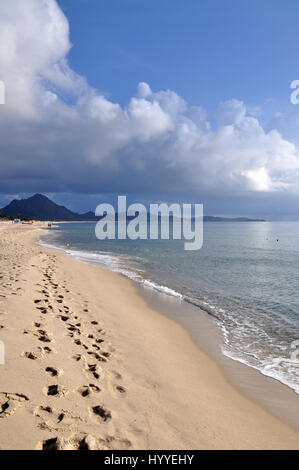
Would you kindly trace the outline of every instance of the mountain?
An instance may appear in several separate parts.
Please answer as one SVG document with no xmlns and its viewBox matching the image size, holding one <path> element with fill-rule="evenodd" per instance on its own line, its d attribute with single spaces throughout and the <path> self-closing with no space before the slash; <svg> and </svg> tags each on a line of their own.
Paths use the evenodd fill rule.
<svg viewBox="0 0 299 470">
<path fill-rule="evenodd" d="M 203 222 L 265 222 L 265 220 L 263 219 L 253 219 L 245 217 L 228 218 L 226 217 L 204 216 L 203 217 Z M 178 221 L 181 219 L 170 215 L 168 220 L 172 221 L 174 220 Z M 127 216 L 127 221 L 133 220 L 136 216 Z M 150 214 L 147 214 L 147 220 L 149 223 L 150 219 Z M 116 220 L 118 220 L 119 213 L 116 213 L 115 216 Z M 159 214 L 158 219 L 161 220 L 161 216 Z M 100 220 L 103 217 L 99 217 Z M 194 220 L 194 218 L 191 219 Z"/>
<path fill-rule="evenodd" d="M 36 194 L 28 199 L 14 200 L 2 209 L 2 214 L 8 216 L 12 216 L 16 217 L 19 213 L 23 219 L 24 218 L 43 220 L 48 220 L 65 221 L 72 220 L 76 221 L 87 220 L 97 220 L 93 212 L 89 212 L 82 214 L 75 213 L 63 206 L 58 205 L 45 196 L 40 194 Z"/>
<path fill-rule="evenodd" d="M 64 206 L 58 205 L 45 196 L 40 194 L 36 194 L 28 199 L 15 200 L 11 201 L 7 206 L 2 209 L 2 215 L 17 217 L 18 213 L 23 218 L 42 220 L 71 221 L 92 221 L 100 219 L 100 217 L 96 217 L 92 211 L 82 214 L 75 213 L 71 211 Z M 260 222 L 265 221 L 262 219 L 251 219 L 243 217 L 233 218 L 229 218 L 209 216 L 204 216 L 202 221 L 207 222 Z M 131 220 L 135 217 L 129 217 L 128 215 L 127 220 Z M 116 221 L 118 218 L 118 213 L 116 213 Z M 173 220 L 172 215 L 169 220 Z M 148 221 L 149 219 L 149 213 L 148 215 Z"/>
<path fill-rule="evenodd" d="M 204 216 L 203 219 L 204 222 L 265 222 L 265 220 L 263 219 L 254 219 L 243 217 L 230 218 L 220 217 L 208 216 Z"/>
</svg>

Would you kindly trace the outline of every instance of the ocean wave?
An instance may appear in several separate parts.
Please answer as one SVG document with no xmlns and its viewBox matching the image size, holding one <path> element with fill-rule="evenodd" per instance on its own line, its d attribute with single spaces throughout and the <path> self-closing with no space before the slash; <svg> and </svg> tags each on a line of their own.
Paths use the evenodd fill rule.
<svg viewBox="0 0 299 470">
<path fill-rule="evenodd" d="M 238 355 L 231 350 L 228 350 L 223 347 L 221 349 L 223 354 L 233 360 L 241 363 L 258 371 L 263 374 L 263 375 L 276 380 L 285 385 L 291 389 L 297 394 L 299 394 L 299 383 L 294 382 L 294 375 L 289 373 L 290 372 L 283 373 L 279 370 L 275 370 L 276 366 L 283 363 L 289 367 L 290 364 L 294 365 L 298 367 L 298 362 L 292 361 L 282 357 L 277 359 L 277 363 L 269 364 L 265 366 L 250 363 L 246 358 Z"/>
<path fill-rule="evenodd" d="M 145 280 L 142 280 L 142 284 L 146 287 L 148 287 L 158 291 L 164 294 L 166 294 L 177 298 L 181 300 L 184 300 L 184 296 L 180 293 L 172 289 L 162 285 L 156 283 L 147 279 L 143 279 Z"/>
</svg>

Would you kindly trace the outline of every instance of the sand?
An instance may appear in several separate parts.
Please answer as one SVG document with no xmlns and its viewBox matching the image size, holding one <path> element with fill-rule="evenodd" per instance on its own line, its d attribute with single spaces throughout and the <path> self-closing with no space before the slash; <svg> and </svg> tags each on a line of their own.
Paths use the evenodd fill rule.
<svg viewBox="0 0 299 470">
<path fill-rule="evenodd" d="M 5 343 L 6 365 L 0 365 L 0 449 L 255 449 L 299 449 L 299 433 L 245 397 L 227 381 L 216 363 L 200 350 L 182 326 L 151 308 L 139 294 L 134 284 L 120 275 L 79 262 L 67 256 L 61 251 L 37 246 L 36 241 L 42 232 L 38 224 L 32 226 L 6 226 L 0 230 L 0 339 Z"/>
</svg>

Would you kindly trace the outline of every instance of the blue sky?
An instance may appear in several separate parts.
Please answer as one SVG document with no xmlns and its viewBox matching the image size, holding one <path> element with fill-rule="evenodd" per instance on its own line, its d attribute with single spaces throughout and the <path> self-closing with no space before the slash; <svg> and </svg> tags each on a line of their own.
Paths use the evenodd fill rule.
<svg viewBox="0 0 299 470">
<path fill-rule="evenodd" d="M 203 202 L 207 213 L 289 218 L 299 218 L 299 107 L 290 103 L 290 83 L 299 78 L 299 2 L 295 0 L 152 0 L 15 0 L 0 4 L 0 79 L 6 86 L 6 104 L 0 106 L 0 206 L 4 206 L 12 197 L 26 197 L 36 192 L 45 193 L 74 210 L 83 211 L 91 209 L 104 200 L 115 200 L 117 194 L 127 194 L 129 201 L 151 202 L 156 200 Z"/>
<path fill-rule="evenodd" d="M 275 111 L 279 111 L 289 103 L 289 83 L 299 76 L 299 36 L 298 25 L 299 3 L 295 0 L 192 0 L 58 0 L 70 22 L 71 28 L 71 39 L 74 45 L 69 56 L 72 67 L 82 75 L 87 76 L 89 83 L 105 92 L 112 100 L 125 105 L 134 93 L 138 82 L 143 81 L 149 83 L 153 90 L 170 89 L 175 91 L 190 103 L 202 106 L 211 113 L 215 112 L 219 102 L 233 98 L 245 101 L 248 106 L 260 107 L 264 120 L 272 118 Z"/>
</svg>

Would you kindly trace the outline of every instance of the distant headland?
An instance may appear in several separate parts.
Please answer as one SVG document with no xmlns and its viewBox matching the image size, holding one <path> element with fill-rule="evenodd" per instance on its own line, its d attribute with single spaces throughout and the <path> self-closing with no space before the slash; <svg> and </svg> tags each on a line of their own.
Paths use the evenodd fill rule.
<svg viewBox="0 0 299 470">
<path fill-rule="evenodd" d="M 1 217 L 17 217 L 19 216 L 25 219 L 60 221 L 92 221 L 97 220 L 100 218 L 95 216 L 95 213 L 91 211 L 81 214 L 72 211 L 62 205 L 58 205 L 46 196 L 41 194 L 36 194 L 26 199 L 15 199 L 2 209 L 1 213 Z M 207 215 L 203 217 L 204 222 L 264 222 L 264 219 L 253 219 L 245 217 L 228 218 L 226 217 L 216 217 Z"/>
</svg>

